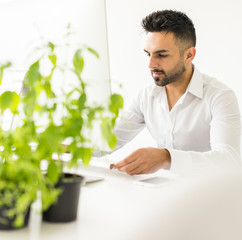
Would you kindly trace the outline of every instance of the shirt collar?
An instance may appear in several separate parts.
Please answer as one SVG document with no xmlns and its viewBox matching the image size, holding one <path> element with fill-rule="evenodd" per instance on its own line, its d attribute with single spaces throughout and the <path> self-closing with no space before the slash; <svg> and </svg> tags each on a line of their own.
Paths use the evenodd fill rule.
<svg viewBox="0 0 242 240">
<path fill-rule="evenodd" d="M 155 85 L 153 85 L 153 88 L 152 95 L 155 97 L 162 93 L 165 94 L 163 92 L 166 90 L 164 89 L 166 88 Z"/>
<path fill-rule="evenodd" d="M 194 71 L 190 82 L 187 88 L 187 92 L 189 92 L 195 96 L 202 99 L 203 97 L 203 80 L 202 75 L 194 66 Z"/>
<path fill-rule="evenodd" d="M 203 81 L 202 74 L 197 70 L 195 66 L 194 67 L 194 71 L 190 82 L 187 88 L 187 91 L 185 92 L 189 92 L 195 96 L 202 99 L 203 97 Z M 165 89 L 164 87 L 160 87 L 156 85 L 154 85 L 153 88 L 152 95 L 155 97 L 162 93 L 163 97 L 165 93 Z"/>
</svg>

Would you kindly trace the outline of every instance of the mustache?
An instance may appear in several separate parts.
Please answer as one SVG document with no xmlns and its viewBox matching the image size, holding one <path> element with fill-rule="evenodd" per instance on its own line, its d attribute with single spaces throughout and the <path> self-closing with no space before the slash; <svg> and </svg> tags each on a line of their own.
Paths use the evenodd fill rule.
<svg viewBox="0 0 242 240">
<path fill-rule="evenodd" d="M 162 70 L 157 69 L 153 69 L 152 71 L 151 69 L 151 73 L 156 73 L 156 72 L 165 74 L 166 73 Z"/>
</svg>

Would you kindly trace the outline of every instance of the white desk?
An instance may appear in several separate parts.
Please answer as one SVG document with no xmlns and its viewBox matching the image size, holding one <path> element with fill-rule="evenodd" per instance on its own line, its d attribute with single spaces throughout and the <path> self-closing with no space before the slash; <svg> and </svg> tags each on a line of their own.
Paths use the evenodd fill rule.
<svg viewBox="0 0 242 240">
<path fill-rule="evenodd" d="M 205 179 L 181 179 L 174 182 L 155 189 L 140 187 L 132 184 L 136 177 L 132 177 L 127 175 L 104 169 L 90 167 L 91 168 L 81 169 L 79 173 L 104 176 L 105 180 L 83 186 L 81 190 L 80 202 L 78 220 L 72 223 L 58 224 L 42 222 L 40 229 L 40 234 L 35 234 L 30 237 L 30 229 L 28 228 L 8 232 L 4 231 L 0 231 L 0 239 L 7 240 L 97 240 L 154 240 L 158 239 L 171 240 L 226 240 L 230 239 L 237 240 L 242 240 L 242 175 L 224 175 Z"/>
</svg>

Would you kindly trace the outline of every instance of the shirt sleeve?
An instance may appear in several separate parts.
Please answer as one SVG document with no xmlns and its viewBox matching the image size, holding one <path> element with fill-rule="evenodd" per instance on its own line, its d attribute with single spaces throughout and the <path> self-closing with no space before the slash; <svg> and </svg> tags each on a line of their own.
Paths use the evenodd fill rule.
<svg viewBox="0 0 242 240">
<path fill-rule="evenodd" d="M 171 170 L 175 173 L 184 174 L 186 175 L 192 172 L 201 171 L 202 168 L 207 171 L 211 170 L 230 169 L 236 169 L 240 170 L 240 147 L 241 129 L 240 112 L 238 103 L 236 97 L 231 89 L 230 91 L 223 92 L 212 99 L 210 103 L 211 105 L 211 110 L 212 120 L 210 126 L 210 139 L 211 151 L 205 152 L 185 151 L 173 149 L 166 149 L 170 152 L 171 158 Z"/>
<path fill-rule="evenodd" d="M 120 115 L 116 122 L 114 132 L 116 134 L 117 138 L 117 144 L 115 150 L 119 149 L 120 148 L 130 141 L 145 127 L 144 116 L 143 116 L 141 103 L 142 103 L 140 95 L 142 94 L 141 90 L 129 103 L 127 107 L 125 109 Z"/>
<path fill-rule="evenodd" d="M 114 132 L 117 137 L 117 143 L 114 150 L 112 151 L 99 150 L 95 150 L 92 155 L 94 157 L 102 157 L 108 154 L 110 154 L 119 149 L 127 143 L 131 141 L 145 126 L 144 118 L 142 110 L 142 100 L 141 96 L 142 94 L 141 89 L 138 94 L 132 99 L 121 113 L 116 121 Z"/>
</svg>

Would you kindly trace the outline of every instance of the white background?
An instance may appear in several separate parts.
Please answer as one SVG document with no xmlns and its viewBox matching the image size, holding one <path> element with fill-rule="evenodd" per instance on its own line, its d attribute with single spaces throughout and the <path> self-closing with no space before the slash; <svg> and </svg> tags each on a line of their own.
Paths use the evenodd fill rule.
<svg viewBox="0 0 242 240">
<path fill-rule="evenodd" d="M 38 54 L 33 54 L 34 49 L 43 45 L 43 43 L 50 41 L 59 46 L 58 56 L 62 57 L 62 63 L 68 60 L 72 61 L 72 55 L 74 51 L 86 44 L 96 50 L 100 56 L 99 61 L 91 54 L 85 54 L 85 68 L 82 76 L 92 87 L 93 92 L 92 97 L 97 101 L 101 101 L 110 94 L 108 56 L 106 26 L 105 5 L 103 0 L 0 0 L 0 63 L 6 61 L 11 61 L 13 65 L 5 79 L 9 82 L 10 81 L 22 80 L 21 71 L 25 72 L 29 65 L 36 58 Z M 65 36 L 67 32 L 67 25 L 70 25 L 72 34 L 68 39 Z M 68 49 L 63 47 L 65 43 L 69 43 Z M 71 81 L 69 75 L 65 81 Z M 59 83 L 64 79 L 58 78 Z"/>
</svg>

